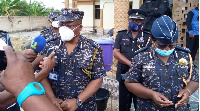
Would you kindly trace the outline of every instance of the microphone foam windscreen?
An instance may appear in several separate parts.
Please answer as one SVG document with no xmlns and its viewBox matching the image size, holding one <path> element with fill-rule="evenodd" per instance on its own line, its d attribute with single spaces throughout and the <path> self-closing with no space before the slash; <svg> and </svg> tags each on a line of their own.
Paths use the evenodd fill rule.
<svg viewBox="0 0 200 111">
<path fill-rule="evenodd" d="M 46 41 L 44 37 L 40 36 L 36 37 L 35 37 L 31 44 L 31 49 L 36 52 L 38 53 L 42 51 L 46 45 Z"/>
</svg>

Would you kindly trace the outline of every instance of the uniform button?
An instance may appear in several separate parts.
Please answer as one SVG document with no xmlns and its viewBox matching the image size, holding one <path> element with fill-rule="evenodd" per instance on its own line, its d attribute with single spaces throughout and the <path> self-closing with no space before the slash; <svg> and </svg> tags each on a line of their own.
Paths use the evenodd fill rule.
<svg viewBox="0 0 200 111">
<path fill-rule="evenodd" d="M 133 52 L 133 49 L 132 50 Z"/>
<path fill-rule="evenodd" d="M 133 43 L 135 42 L 133 41 L 132 41 Z"/>
</svg>

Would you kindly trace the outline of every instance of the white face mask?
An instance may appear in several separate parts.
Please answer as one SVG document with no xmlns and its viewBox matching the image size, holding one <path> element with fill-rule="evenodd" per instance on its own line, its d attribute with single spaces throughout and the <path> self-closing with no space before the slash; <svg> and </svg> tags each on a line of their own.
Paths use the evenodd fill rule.
<svg viewBox="0 0 200 111">
<path fill-rule="evenodd" d="M 76 36 L 73 31 L 74 30 L 78 27 L 81 25 L 79 25 L 72 30 L 69 28 L 65 26 L 60 27 L 59 30 L 59 31 L 61 38 L 62 41 L 70 41 L 71 40 Z"/>
<path fill-rule="evenodd" d="M 59 21 L 53 21 L 52 23 L 52 27 L 57 28 L 59 28 Z"/>
</svg>

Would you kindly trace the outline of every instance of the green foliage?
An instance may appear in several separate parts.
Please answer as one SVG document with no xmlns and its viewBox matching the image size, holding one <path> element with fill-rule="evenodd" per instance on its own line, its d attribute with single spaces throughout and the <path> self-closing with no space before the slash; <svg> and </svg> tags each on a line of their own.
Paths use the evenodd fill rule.
<svg viewBox="0 0 200 111">
<path fill-rule="evenodd" d="M 28 3 L 24 0 L 20 1 L 21 0 L 0 0 L 0 15 L 3 16 L 7 16 L 5 15 L 10 16 L 47 16 L 50 12 L 55 11 L 53 8 L 46 8 L 46 7 L 43 2 L 38 2 L 36 1 Z"/>
</svg>

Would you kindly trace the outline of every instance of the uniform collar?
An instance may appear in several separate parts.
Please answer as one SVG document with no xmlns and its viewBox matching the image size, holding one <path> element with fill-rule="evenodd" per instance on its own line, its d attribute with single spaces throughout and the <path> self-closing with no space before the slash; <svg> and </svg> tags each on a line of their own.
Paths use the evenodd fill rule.
<svg viewBox="0 0 200 111">
<path fill-rule="evenodd" d="M 84 39 L 82 35 L 80 35 L 77 46 L 79 49 L 83 49 L 84 43 Z"/>
<path fill-rule="evenodd" d="M 127 30 L 127 33 L 125 34 L 127 34 L 129 38 L 134 39 L 141 37 L 142 37 L 142 31 L 141 30 L 139 31 L 137 36 L 134 38 L 133 38 L 131 30 Z"/>
</svg>

